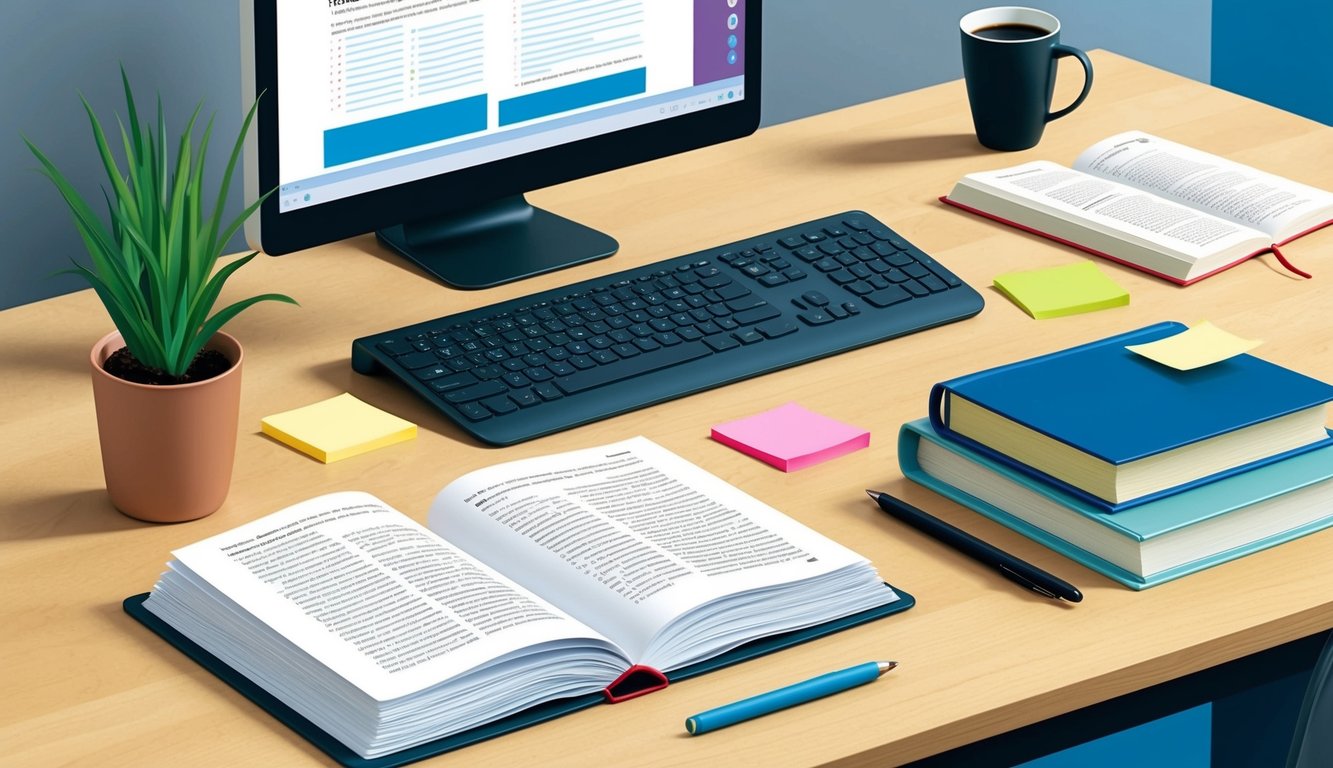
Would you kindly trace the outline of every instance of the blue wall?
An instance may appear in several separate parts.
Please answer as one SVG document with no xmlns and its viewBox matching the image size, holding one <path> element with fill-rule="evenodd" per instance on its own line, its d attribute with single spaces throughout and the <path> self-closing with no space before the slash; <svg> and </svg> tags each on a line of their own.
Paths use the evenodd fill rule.
<svg viewBox="0 0 1333 768">
<path fill-rule="evenodd" d="M 1210 80 L 1214 85 L 1300 114 L 1333 126 L 1333 5 L 1327 0 L 1267 0 L 1261 3 L 1250 0 L 1213 0 L 1212 48 L 1215 52 Z"/>
</svg>

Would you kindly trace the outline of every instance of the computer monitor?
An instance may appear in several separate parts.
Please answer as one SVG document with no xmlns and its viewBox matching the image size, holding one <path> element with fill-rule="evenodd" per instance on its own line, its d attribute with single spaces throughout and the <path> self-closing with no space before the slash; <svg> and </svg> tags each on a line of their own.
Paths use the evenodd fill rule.
<svg viewBox="0 0 1333 768">
<path fill-rule="evenodd" d="M 611 255 L 618 247 L 613 237 L 528 205 L 524 192 L 748 135 L 759 122 L 761 0 L 241 0 L 245 100 L 260 95 L 258 115 L 245 151 L 247 201 L 272 190 L 246 228 L 251 245 L 274 256 L 372 231 L 388 246 L 452 286 L 477 289 Z"/>
</svg>

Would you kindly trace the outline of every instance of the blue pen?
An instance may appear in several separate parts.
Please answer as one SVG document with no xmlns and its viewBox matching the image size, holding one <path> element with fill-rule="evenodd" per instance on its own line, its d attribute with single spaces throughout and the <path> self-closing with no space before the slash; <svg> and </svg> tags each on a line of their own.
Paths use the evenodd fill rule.
<svg viewBox="0 0 1333 768">
<path fill-rule="evenodd" d="M 685 723 L 687 731 L 693 736 L 722 728 L 875 681 L 882 675 L 896 667 L 898 662 L 886 662 L 869 662 L 819 676 L 736 702 L 712 709 L 688 718 Z"/>
</svg>

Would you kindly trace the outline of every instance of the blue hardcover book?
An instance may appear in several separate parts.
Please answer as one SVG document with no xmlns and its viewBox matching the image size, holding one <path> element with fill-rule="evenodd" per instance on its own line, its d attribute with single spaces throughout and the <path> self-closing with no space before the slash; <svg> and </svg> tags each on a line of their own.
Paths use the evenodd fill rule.
<svg viewBox="0 0 1333 768">
<path fill-rule="evenodd" d="M 1126 346 L 1156 341 L 1187 330 L 1184 325 L 1168 321 L 1065 350 L 997 367 L 937 384 L 930 395 L 930 420 L 937 433 L 1042 481 L 1051 483 L 1105 511 L 1125 509 L 1333 442 L 1324 428 L 1333 386 L 1246 353 L 1189 371 L 1177 370 L 1129 351 Z"/>
<path fill-rule="evenodd" d="M 905 477 L 1022 534 L 1134 590 L 1147 588 L 1325 528 L 1333 523 L 1333 444 L 1116 513 L 1109 513 L 1051 485 L 953 441 L 941 438 L 925 418 L 904 425 L 900 430 L 898 448 L 900 467 Z"/>
</svg>

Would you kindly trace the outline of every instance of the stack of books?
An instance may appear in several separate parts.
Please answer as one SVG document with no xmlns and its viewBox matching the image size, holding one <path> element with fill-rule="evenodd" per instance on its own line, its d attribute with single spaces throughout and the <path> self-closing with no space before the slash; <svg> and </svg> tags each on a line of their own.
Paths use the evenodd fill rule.
<svg viewBox="0 0 1333 768">
<path fill-rule="evenodd" d="M 1132 588 L 1143 589 L 1333 525 L 1333 438 L 1325 427 L 1333 386 L 1244 353 L 1194 370 L 1177 370 L 1136 354 L 1125 347 L 1159 340 L 1186 330 L 1179 323 L 1164 323 L 937 384 L 931 393 L 930 418 L 903 425 L 899 441 L 900 463 L 905 476 Z"/>
</svg>

